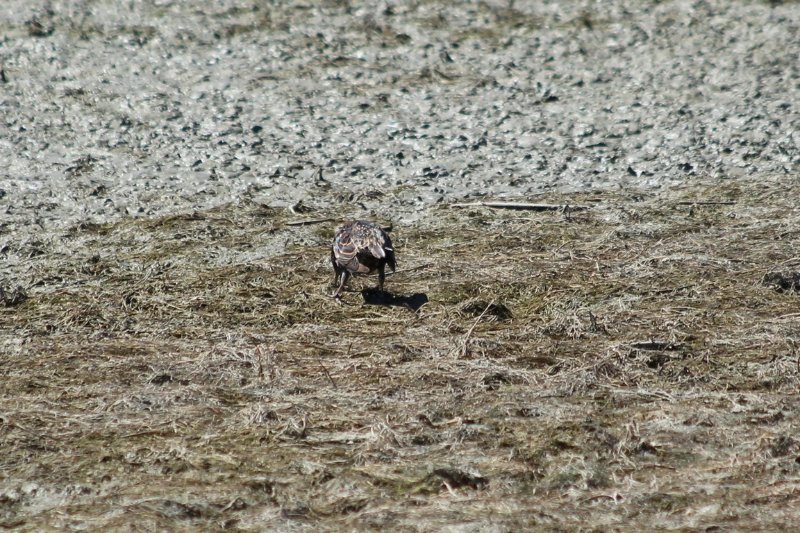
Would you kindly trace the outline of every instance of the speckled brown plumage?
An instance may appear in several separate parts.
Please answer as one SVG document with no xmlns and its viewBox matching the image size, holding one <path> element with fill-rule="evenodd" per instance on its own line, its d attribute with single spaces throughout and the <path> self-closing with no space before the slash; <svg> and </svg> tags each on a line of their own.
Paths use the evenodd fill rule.
<svg viewBox="0 0 800 533">
<path fill-rule="evenodd" d="M 333 296 L 339 298 L 349 277 L 353 274 L 369 274 L 378 271 L 378 289 L 382 291 L 385 278 L 385 268 L 387 264 L 395 272 L 396 262 L 393 246 L 390 237 L 382 228 L 370 222 L 357 220 L 345 224 L 338 229 L 334 237 L 331 249 L 331 259 L 335 273 L 335 282 L 339 285 Z"/>
</svg>

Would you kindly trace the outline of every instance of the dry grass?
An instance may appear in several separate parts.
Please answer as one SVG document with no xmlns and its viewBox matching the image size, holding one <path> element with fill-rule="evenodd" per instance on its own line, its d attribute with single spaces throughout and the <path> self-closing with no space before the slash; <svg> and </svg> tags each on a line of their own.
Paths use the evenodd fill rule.
<svg viewBox="0 0 800 533">
<path fill-rule="evenodd" d="M 400 305 L 366 305 L 359 290 L 375 280 L 355 281 L 342 306 L 331 301 L 326 247 L 335 223 L 288 227 L 295 215 L 257 205 L 230 205 L 195 214 L 81 227 L 4 249 L 11 277 L 2 281 L 8 296 L 20 285 L 29 298 L 8 299 L 0 311 L 0 407 L 0 525 L 32 530 L 45 527 L 107 529 L 286 528 L 434 530 L 447 527 L 627 530 L 685 528 L 794 530 L 800 523 L 796 504 L 800 490 L 800 442 L 793 432 L 799 371 L 796 285 L 765 274 L 778 271 L 790 280 L 800 264 L 795 244 L 799 213 L 780 185 L 735 183 L 724 187 L 685 189 L 659 195 L 613 193 L 530 200 L 592 204 L 591 210 L 570 214 L 437 208 L 425 223 L 393 230 L 401 265 L 386 287 L 400 298 L 424 294 L 429 301 L 415 312 Z M 736 204 L 689 204 L 725 200 Z"/>
</svg>

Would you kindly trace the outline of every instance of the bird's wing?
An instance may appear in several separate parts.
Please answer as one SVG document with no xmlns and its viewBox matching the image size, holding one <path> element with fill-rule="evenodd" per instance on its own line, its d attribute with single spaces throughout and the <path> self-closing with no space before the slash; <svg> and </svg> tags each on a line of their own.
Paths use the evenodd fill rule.
<svg viewBox="0 0 800 533">
<path fill-rule="evenodd" d="M 365 273 L 369 273 L 369 267 L 359 263 L 358 258 L 358 254 L 363 248 L 359 239 L 349 231 L 342 231 L 335 238 L 333 246 L 334 256 L 338 264 L 352 272 Z"/>
<path fill-rule="evenodd" d="M 386 258 L 386 253 L 383 244 L 375 241 L 369 241 L 368 248 L 371 255 L 376 258 Z"/>
<path fill-rule="evenodd" d="M 388 252 L 392 251 L 391 241 L 385 231 L 379 227 L 373 225 L 365 236 L 364 246 L 369 249 L 370 253 L 377 258 L 385 258 Z"/>
<path fill-rule="evenodd" d="M 373 258 L 380 259 L 387 257 L 384 249 L 386 241 L 384 232 L 378 227 L 373 225 L 356 222 L 353 226 L 350 235 L 351 241 L 356 249 L 356 253 L 368 252 Z"/>
<path fill-rule="evenodd" d="M 393 245 L 390 237 L 382 228 L 375 228 L 377 238 L 380 242 L 380 250 L 382 254 L 381 257 L 385 258 L 387 264 L 393 272 L 396 268 L 396 262 Z"/>
</svg>

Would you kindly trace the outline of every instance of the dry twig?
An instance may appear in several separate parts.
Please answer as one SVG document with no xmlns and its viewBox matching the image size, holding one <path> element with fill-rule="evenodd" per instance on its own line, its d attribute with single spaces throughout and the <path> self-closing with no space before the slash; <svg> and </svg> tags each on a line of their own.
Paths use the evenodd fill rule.
<svg viewBox="0 0 800 533">
<path fill-rule="evenodd" d="M 488 202 L 457 203 L 451 204 L 451 207 L 459 208 L 476 207 L 486 207 L 498 209 L 526 210 L 535 211 L 580 211 L 589 209 L 590 206 L 565 204 L 549 204 L 527 203 L 505 202 L 490 201 Z"/>
<path fill-rule="evenodd" d="M 287 226 L 297 226 L 310 225 L 322 223 L 331 221 L 335 220 L 332 218 L 321 218 L 317 219 L 299 219 L 285 222 Z"/>
<path fill-rule="evenodd" d="M 463 348 L 462 346 L 461 356 L 464 357 L 468 354 L 468 346 L 470 339 L 472 333 L 477 325 L 484 316 L 487 313 L 494 303 L 494 299 L 487 304 L 487 305 L 483 311 L 476 319 L 470 328 L 465 335 L 463 342 Z"/>
</svg>

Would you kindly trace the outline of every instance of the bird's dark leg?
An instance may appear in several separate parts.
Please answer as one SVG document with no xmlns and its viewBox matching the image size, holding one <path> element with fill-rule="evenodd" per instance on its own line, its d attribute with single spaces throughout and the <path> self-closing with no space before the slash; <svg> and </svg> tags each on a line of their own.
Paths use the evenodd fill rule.
<svg viewBox="0 0 800 533">
<path fill-rule="evenodd" d="M 341 271 L 336 263 L 334 261 L 333 265 L 334 271 L 334 278 L 333 285 L 336 286 L 340 281 Z"/>
<path fill-rule="evenodd" d="M 337 299 L 339 299 L 342 291 L 349 276 L 349 272 L 342 270 L 341 273 L 340 282 L 338 287 L 336 291 L 332 296 Z"/>
<path fill-rule="evenodd" d="M 334 270 L 334 286 L 340 283 L 340 279 L 344 271 L 344 269 L 340 267 L 336 259 L 335 253 L 332 247 L 330 257 L 332 266 Z M 338 295 L 341 290 L 341 284 L 338 289 L 333 296 L 338 298 Z"/>
<path fill-rule="evenodd" d="M 383 293 L 383 289 L 385 278 L 385 264 L 381 264 L 379 267 L 378 272 L 378 290 Z"/>
</svg>

